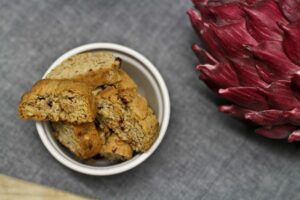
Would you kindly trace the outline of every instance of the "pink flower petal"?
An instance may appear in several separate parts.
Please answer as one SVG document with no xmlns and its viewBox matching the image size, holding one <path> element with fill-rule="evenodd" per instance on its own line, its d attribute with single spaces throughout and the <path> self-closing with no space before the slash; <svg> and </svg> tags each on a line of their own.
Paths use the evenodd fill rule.
<svg viewBox="0 0 300 200">
<path fill-rule="evenodd" d="M 219 44 L 226 53 L 226 55 L 232 58 L 242 58 L 246 57 L 249 53 L 248 52 L 244 47 L 243 45 L 245 44 L 249 44 L 254 46 L 258 45 L 255 39 L 249 34 L 246 28 L 245 20 L 240 20 L 239 22 L 235 22 L 235 23 L 222 26 L 219 26 L 211 25 L 211 27 L 215 34 L 219 42 Z"/>
<path fill-rule="evenodd" d="M 258 134 L 268 138 L 275 139 L 284 139 L 288 137 L 293 131 L 297 129 L 298 128 L 292 125 L 280 125 L 278 126 L 268 126 L 256 129 L 255 132 Z"/>
<path fill-rule="evenodd" d="M 278 125 L 282 125 L 288 123 L 288 119 L 287 121 L 285 114 L 284 116 L 284 111 L 278 110 L 263 110 L 265 111 L 260 111 L 256 112 L 254 111 L 250 112 L 245 115 L 245 119 L 247 119 L 257 124 L 264 126 Z"/>
<path fill-rule="evenodd" d="M 192 49 L 201 62 L 212 64 L 216 64 L 219 63 L 213 56 L 196 44 L 193 44 L 192 47 Z"/>
<path fill-rule="evenodd" d="M 234 21 L 238 20 L 243 19 L 245 14 L 243 10 L 242 11 L 238 3 L 229 3 L 231 4 L 227 4 L 219 6 L 206 6 L 202 8 L 205 9 L 209 11 L 210 15 L 212 15 L 213 18 L 215 23 L 220 25 L 225 24 L 231 23 Z"/>
<path fill-rule="evenodd" d="M 257 88 L 253 87 L 231 87 L 233 88 L 221 89 L 218 91 L 219 95 L 233 102 L 238 105 L 247 109 L 256 110 L 260 110 L 269 109 L 269 106 L 264 95 Z"/>
<path fill-rule="evenodd" d="M 296 73 L 292 75 L 291 82 L 291 88 L 293 92 L 293 94 L 298 100 L 299 102 L 300 100 L 300 71 L 296 72 Z"/>
<path fill-rule="evenodd" d="M 300 109 L 298 108 L 296 108 L 290 111 L 286 112 L 286 116 L 289 121 L 289 123 L 290 123 L 294 125 L 298 125 L 299 127 L 300 123 Z"/>
<path fill-rule="evenodd" d="M 239 84 L 236 73 L 235 72 L 231 67 L 229 64 L 223 63 L 219 63 L 215 65 L 207 64 L 201 65 L 201 64 L 196 67 L 201 73 L 200 77 L 203 81 L 203 78 L 207 84 L 216 91 L 220 88 L 224 88 L 238 86 Z"/>
<path fill-rule="evenodd" d="M 269 106 L 274 109 L 285 110 L 290 110 L 295 108 L 300 107 L 300 103 L 297 98 L 293 95 L 293 92 L 290 86 L 290 82 L 286 81 L 274 81 L 268 88 L 264 89 L 265 95 L 266 98 Z"/>
<path fill-rule="evenodd" d="M 224 57 L 224 53 L 220 47 L 216 40 L 216 37 L 214 33 L 209 26 L 210 25 L 202 21 L 201 17 L 195 10 L 191 9 L 187 11 L 187 13 L 190 18 L 190 20 L 197 34 L 202 38 L 206 45 L 209 51 L 212 55 L 215 58 L 220 61 L 226 61 L 226 58 Z"/>
<path fill-rule="evenodd" d="M 267 0 L 259 4 L 257 4 L 251 7 L 243 7 L 243 9 L 246 13 L 248 17 L 248 21 L 249 29 L 250 34 L 259 42 L 267 40 L 281 40 L 282 38 L 282 30 L 278 27 L 278 23 L 287 24 L 287 20 L 283 17 L 277 4 L 274 0 Z"/>
<path fill-rule="evenodd" d="M 242 58 L 240 59 L 231 59 L 232 63 L 233 61 L 233 66 L 235 70 L 238 75 L 240 84 L 242 86 L 246 86 L 263 87 L 267 87 L 268 84 L 263 80 L 258 72 L 258 71 L 253 60 L 253 59 L 246 58 Z"/>
<path fill-rule="evenodd" d="M 283 13 L 289 20 L 289 21 L 294 22 L 300 20 L 300 1 L 298 0 L 280 0 L 281 9 Z"/>
<path fill-rule="evenodd" d="M 284 50 L 287 55 L 292 61 L 298 65 L 300 65 L 300 20 L 299 22 L 285 26 L 282 25 L 282 29 L 284 30 L 284 37 L 282 45 Z M 299 12 L 300 14 L 300 9 Z"/>
<path fill-rule="evenodd" d="M 291 142 L 289 143 L 293 142 L 300 141 L 300 130 L 296 130 L 294 131 L 290 134 L 288 138 L 288 142 Z"/>
<path fill-rule="evenodd" d="M 230 115 L 238 118 L 245 119 L 245 115 L 250 112 L 251 112 L 251 110 L 245 109 L 241 107 L 234 105 L 223 105 L 219 107 L 219 111 L 225 113 L 229 114 Z"/>
<path fill-rule="evenodd" d="M 246 46 L 246 48 L 250 51 L 263 62 L 267 64 L 268 68 L 268 72 L 269 71 L 273 74 L 273 78 L 276 79 L 287 79 L 296 71 L 300 69 L 300 68 L 289 59 L 283 51 L 281 42 L 277 41 L 265 41 L 256 46 Z"/>
</svg>

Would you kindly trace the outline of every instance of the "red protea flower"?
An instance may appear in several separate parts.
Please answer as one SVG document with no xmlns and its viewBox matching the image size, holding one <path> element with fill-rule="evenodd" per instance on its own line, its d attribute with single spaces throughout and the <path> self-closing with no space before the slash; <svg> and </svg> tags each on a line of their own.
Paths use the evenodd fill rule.
<svg viewBox="0 0 300 200">
<path fill-rule="evenodd" d="M 255 132 L 268 138 L 279 139 L 288 138 L 289 142 L 300 141 L 300 0 L 220 0 L 193 0 L 196 10 L 192 9 L 188 10 L 191 23 L 197 33 L 205 44 L 206 50 L 195 44 L 191 47 L 202 63 L 195 67 L 201 72 L 200 79 L 204 81 L 209 88 L 233 103 L 233 105 L 221 105 L 219 111 L 251 121 L 261 126 Z"/>
</svg>

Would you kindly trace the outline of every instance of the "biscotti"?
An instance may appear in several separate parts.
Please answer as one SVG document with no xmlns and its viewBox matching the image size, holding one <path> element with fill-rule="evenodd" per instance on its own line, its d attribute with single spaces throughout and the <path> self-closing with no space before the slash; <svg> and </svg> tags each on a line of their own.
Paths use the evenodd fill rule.
<svg viewBox="0 0 300 200">
<path fill-rule="evenodd" d="M 109 160 L 127 160 L 131 159 L 133 155 L 133 151 L 130 145 L 120 139 L 116 134 L 111 134 L 113 135 L 108 136 L 105 143 L 102 147 L 100 151 L 100 155 Z"/>
<path fill-rule="evenodd" d="M 149 106 L 147 100 L 141 95 L 137 94 L 133 100 L 127 104 L 127 109 L 130 114 L 128 118 L 132 118 L 124 125 L 126 131 L 121 131 L 118 136 L 125 141 L 131 141 L 131 143 L 136 149 L 140 149 L 141 153 L 149 149 L 157 137 L 158 135 L 158 123 L 157 119 L 152 110 Z"/>
<path fill-rule="evenodd" d="M 107 86 L 101 90 L 98 90 L 96 94 L 93 94 L 96 96 L 97 114 L 98 112 L 97 119 L 100 123 L 99 124 L 99 128 L 105 132 L 111 131 L 117 135 L 120 139 L 127 143 L 132 147 L 134 151 L 139 152 L 144 152 L 149 149 L 155 140 L 158 134 L 158 122 L 152 110 L 149 106 L 145 98 L 141 96 L 135 92 L 133 92 L 130 98 L 124 99 L 120 94 L 125 87 L 121 89 L 117 84 L 112 86 Z"/>
<path fill-rule="evenodd" d="M 118 93 L 120 97 L 123 101 L 127 103 L 131 101 L 135 96 L 137 92 L 137 88 L 138 88 L 136 84 L 129 76 L 125 71 L 121 70 L 120 69 L 119 75 L 120 73 L 121 80 L 115 84 L 115 86 L 118 90 Z"/>
<path fill-rule="evenodd" d="M 38 81 L 31 89 L 22 96 L 19 106 L 19 113 L 22 119 L 30 119 L 38 121 L 49 121 L 52 127 L 53 133 L 53 137 L 63 146 L 80 159 L 85 159 L 84 163 L 92 162 L 96 159 L 102 159 L 114 161 L 123 161 L 131 159 L 135 154 L 147 151 L 152 145 L 158 136 L 159 126 L 156 116 L 148 104 L 147 100 L 142 96 L 138 94 L 138 86 L 132 78 L 124 71 L 120 68 L 121 60 L 114 57 L 111 53 L 103 51 L 91 51 L 75 55 L 67 59 L 50 71 L 44 80 Z"/>
<path fill-rule="evenodd" d="M 52 79 L 70 79 L 84 82 L 91 85 L 96 86 L 107 84 L 112 84 L 118 82 L 120 79 L 119 69 L 120 65 L 120 59 L 115 58 L 111 53 L 107 52 L 86 52 L 84 53 L 78 54 L 71 57 L 64 61 L 59 65 L 52 70 L 47 76 L 47 78 Z"/>
<path fill-rule="evenodd" d="M 104 143 L 104 135 L 97 131 L 96 127 L 95 127 L 94 123 L 86 123 L 78 125 L 66 123 L 56 122 L 51 124 L 55 132 L 54 136 L 56 137 L 58 141 L 66 147 L 78 157 L 78 158 L 85 159 L 91 158 L 99 153 Z"/>
<path fill-rule="evenodd" d="M 52 121 L 62 121 L 78 123 L 91 122 L 95 119 L 96 114 L 95 103 L 94 98 L 92 94 L 92 87 L 84 83 L 70 80 L 61 80 L 45 79 L 39 81 L 33 86 L 31 90 L 23 95 L 21 101 L 19 105 L 19 111 L 21 118 L 26 119 L 30 119 L 39 121 L 43 121 L 47 120 Z"/>
</svg>

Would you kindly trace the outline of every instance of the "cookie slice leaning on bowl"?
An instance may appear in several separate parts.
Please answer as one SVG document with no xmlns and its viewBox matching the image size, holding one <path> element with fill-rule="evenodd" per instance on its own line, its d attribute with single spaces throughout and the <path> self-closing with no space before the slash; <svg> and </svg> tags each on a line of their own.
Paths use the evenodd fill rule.
<svg viewBox="0 0 300 200">
<path fill-rule="evenodd" d="M 96 127 L 95 127 L 94 123 L 86 123 L 78 125 L 74 124 L 66 123 L 56 122 L 51 124 L 55 132 L 54 136 L 59 142 L 67 148 L 79 158 L 82 159 L 87 159 L 97 155 L 100 151 L 104 143 L 105 138 L 103 133 L 97 131 Z"/>
<path fill-rule="evenodd" d="M 120 79 L 119 70 L 121 61 L 119 58 L 115 58 L 112 53 L 100 51 L 99 52 L 95 51 L 96 52 L 86 52 L 79 54 L 73 56 L 67 59 L 57 66 L 51 71 L 50 70 L 49 74 L 45 77 L 51 79 L 70 79 L 84 82 L 93 86 L 100 86 L 106 84 L 110 85 L 119 81 Z"/>
<path fill-rule="evenodd" d="M 86 123 L 78 125 L 69 123 L 54 122 L 50 124 L 54 130 L 54 135 L 57 140 L 79 158 L 82 159 L 87 159 L 99 154 L 105 158 L 109 160 L 127 160 L 132 159 L 133 151 L 130 145 L 121 140 L 118 136 L 114 134 L 110 135 L 105 135 L 105 133 L 96 129 L 95 123 Z"/>
<path fill-rule="evenodd" d="M 148 150 L 154 142 L 158 135 L 158 121 L 151 108 L 150 108 L 146 99 L 140 95 L 136 93 L 131 97 L 129 102 L 125 101 L 120 95 L 119 91 L 116 87 L 112 86 L 108 86 L 102 90 L 98 90 L 94 95 L 96 96 L 97 114 L 97 119 L 100 123 L 99 128 L 105 132 L 110 131 L 114 133 L 123 141 L 127 143 L 131 146 L 134 151 L 139 152 L 144 152 Z"/>
<path fill-rule="evenodd" d="M 22 96 L 21 101 L 19 105 L 19 113 L 22 119 L 30 119 L 40 121 L 63 121 L 77 123 L 91 122 L 95 119 L 96 113 L 95 101 L 92 92 L 93 87 L 84 83 L 70 80 L 43 79 L 39 81 L 32 87 L 31 91 L 27 92 Z"/>
<path fill-rule="evenodd" d="M 132 158 L 133 154 L 133 150 L 129 144 L 123 141 L 115 134 L 111 134 L 110 136 L 107 136 L 105 143 L 102 147 L 100 151 L 100 155 L 109 160 L 128 160 Z"/>
</svg>

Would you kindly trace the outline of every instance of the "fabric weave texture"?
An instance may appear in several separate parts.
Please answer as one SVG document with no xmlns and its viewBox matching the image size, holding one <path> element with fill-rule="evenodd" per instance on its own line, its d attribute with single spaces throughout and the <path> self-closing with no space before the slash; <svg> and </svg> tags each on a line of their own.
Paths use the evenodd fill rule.
<svg viewBox="0 0 300 200">
<path fill-rule="evenodd" d="M 31 181 L 98 199 L 166 199 L 179 200 L 183 199 L 206 200 L 223 199 L 228 200 L 299 199 L 298 189 L 300 185 L 300 152 L 296 144 L 289 144 L 285 141 L 273 141 L 254 134 L 251 126 L 246 123 L 217 112 L 217 105 L 221 104 L 220 100 L 200 82 L 194 68 L 198 61 L 191 49 L 192 42 L 199 41 L 191 26 L 185 11 L 193 5 L 190 1 L 154 0 L 148 1 L 132 0 L 114 1 L 96 0 L 84 1 L 58 0 L 46 1 L 34 0 L 20 1 L 14 0 L 8 1 L 0 0 L 0 149 L 0 173 Z M 33 83 L 39 79 L 55 59 L 67 51 L 78 46 L 93 42 L 110 42 L 128 46 L 143 54 L 156 65 L 165 80 L 170 92 L 172 113 L 168 130 L 163 141 L 155 153 L 146 161 L 134 169 L 122 174 L 106 177 L 91 177 L 74 172 L 63 166 L 51 156 L 43 145 L 38 135 L 33 122 L 21 121 L 17 115 L 17 107 L 22 93 L 30 88 Z"/>
</svg>

